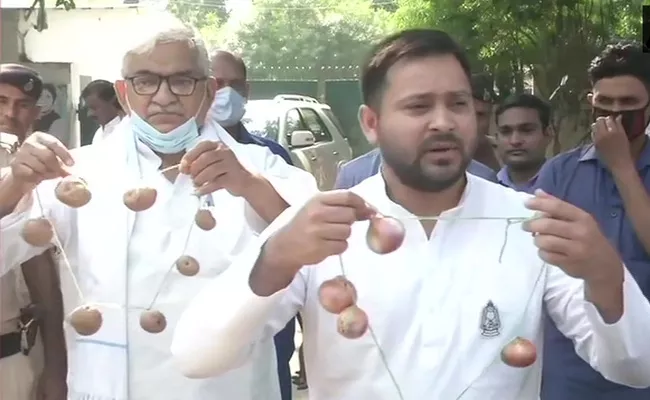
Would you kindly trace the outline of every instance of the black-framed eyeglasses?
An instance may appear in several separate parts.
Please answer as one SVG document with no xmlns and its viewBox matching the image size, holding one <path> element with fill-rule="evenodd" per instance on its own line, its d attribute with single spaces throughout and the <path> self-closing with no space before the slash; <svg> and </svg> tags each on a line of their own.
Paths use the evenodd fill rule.
<svg viewBox="0 0 650 400">
<path fill-rule="evenodd" d="M 143 74 L 125 78 L 130 82 L 136 94 L 146 96 L 155 95 L 160 89 L 162 82 L 166 82 L 169 89 L 175 96 L 191 96 L 195 91 L 197 83 L 201 81 L 205 81 L 207 77 L 197 78 L 185 75 L 174 75 L 164 76 L 152 74 Z"/>
</svg>

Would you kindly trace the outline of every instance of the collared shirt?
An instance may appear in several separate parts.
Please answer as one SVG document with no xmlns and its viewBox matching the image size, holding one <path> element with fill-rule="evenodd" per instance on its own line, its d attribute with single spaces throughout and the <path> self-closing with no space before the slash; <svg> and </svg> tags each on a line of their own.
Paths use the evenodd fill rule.
<svg viewBox="0 0 650 400">
<path fill-rule="evenodd" d="M 538 173 L 534 176 L 524 184 L 518 184 L 512 181 L 511 179 L 506 165 L 498 171 L 497 176 L 498 182 L 503 185 L 511 188 L 515 190 L 532 194 L 535 188 L 535 185 L 538 177 Z"/>
<path fill-rule="evenodd" d="M 597 221 L 603 232 L 620 253 L 630 272 L 638 283 L 646 297 L 650 296 L 650 258 L 636 234 L 624 206 L 623 201 L 614 181 L 613 177 L 593 146 L 584 146 L 559 155 L 547 162 L 540 172 L 536 186 L 590 213 Z M 546 331 L 542 400 L 650 400 L 650 389 L 642 390 L 625 387 L 608 381 L 575 354 L 572 342 L 561 334 L 549 320 Z M 647 141 L 636 166 L 640 176 L 646 187 L 650 192 L 650 141 Z"/>
<path fill-rule="evenodd" d="M 94 144 L 100 141 L 105 139 L 112 133 L 122 120 L 122 117 L 118 115 L 112 120 L 102 127 L 98 128 L 93 138 L 92 144 Z"/>
<path fill-rule="evenodd" d="M 432 234 L 427 236 L 415 216 L 387 198 L 383 176 L 379 173 L 351 189 L 383 214 L 402 220 L 406 234 L 402 246 L 391 254 L 377 255 L 367 245 L 368 220 L 353 224 L 345 253 L 327 258 L 315 265 L 305 265 L 286 288 L 266 297 L 253 294 L 248 281 L 267 238 L 287 226 L 301 208 L 293 207 L 276 219 L 254 244 L 239 255 L 232 267 L 201 290 L 184 312 L 176 328 L 171 350 L 183 372 L 199 376 L 222 373 L 238 366 L 262 338 L 269 337 L 300 309 L 305 327 L 305 364 L 309 374 L 310 400 L 393 400 L 400 398 L 418 400 L 533 400 L 538 398 L 541 360 L 527 368 L 512 368 L 501 362 L 501 351 L 515 336 L 525 337 L 541 347 L 544 305 L 563 331 L 577 342 L 580 353 L 612 379 L 634 385 L 650 385 L 650 305 L 627 271 L 623 291 L 626 305 L 623 317 L 613 324 L 606 324 L 592 304 L 584 300 L 584 283 L 541 261 L 532 236 L 515 225 L 506 234 L 504 221 L 476 217 L 532 217 L 534 213 L 523 205 L 530 196 L 467 174 L 467 186 L 458 206 L 443 213 Z M 318 299 L 321 283 L 344 273 L 356 287 L 358 307 L 364 310 L 373 329 L 357 339 L 347 339 L 337 333 L 337 316 L 325 310 Z"/>
<path fill-rule="evenodd" d="M 369 152 L 350 161 L 342 166 L 338 174 L 335 185 L 335 189 L 348 189 L 358 184 L 364 180 L 378 173 L 382 162 L 380 150 L 376 148 Z M 492 182 L 497 182 L 497 178 L 495 172 L 487 166 L 472 159 L 467 169 L 469 173 Z"/>
</svg>

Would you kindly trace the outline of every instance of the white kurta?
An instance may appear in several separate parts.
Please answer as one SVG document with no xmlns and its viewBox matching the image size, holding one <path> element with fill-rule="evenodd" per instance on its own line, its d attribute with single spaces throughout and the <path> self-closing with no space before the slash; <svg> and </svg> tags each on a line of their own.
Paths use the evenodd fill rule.
<svg viewBox="0 0 650 400">
<path fill-rule="evenodd" d="M 70 400 L 280 400 L 274 347 L 271 338 L 256 349 L 254 356 L 238 368 L 219 378 L 193 380 L 185 378 L 174 364 L 169 351 L 174 326 L 183 309 L 204 284 L 228 268 L 232 258 L 266 226 L 246 202 L 222 190 L 212 194 L 214 206 L 210 208 L 219 225 L 209 233 L 193 227 L 185 253 L 199 260 L 202 269 L 196 277 L 184 277 L 170 266 L 181 254 L 198 205 L 190 179 L 181 174 L 173 185 L 156 172 L 161 160 L 141 144 L 136 148 L 135 142 L 127 124 L 120 124 L 120 128 L 104 142 L 75 150 L 76 170 L 88 183 L 93 195 L 90 204 L 75 210 L 64 206 L 53 197 L 55 182 L 45 182 L 39 186 L 38 192 L 46 212 L 55 225 L 80 284 L 86 303 L 100 303 L 104 321 L 101 330 L 92 336 L 80 337 L 68 328 Z M 202 133 L 202 139 L 223 141 L 231 147 L 243 165 L 267 178 L 289 204 L 301 203 L 317 191 L 315 180 L 306 172 L 290 166 L 264 147 L 237 144 L 224 130 L 213 125 Z M 9 215 L 0 220 L 0 254 L 4 270 L 44 251 L 27 245 L 19 235 L 27 218 L 39 215 L 39 209 L 35 204 L 30 210 Z M 158 192 L 157 203 L 142 213 L 131 213 L 122 202 L 123 193 L 131 187 L 154 186 Z M 140 310 L 149 306 L 159 288 L 162 288 L 153 308 L 165 313 L 168 329 L 156 335 L 144 332 L 139 325 Z M 67 271 L 61 271 L 66 312 L 83 303 L 77 296 Z"/>
<path fill-rule="evenodd" d="M 123 119 L 119 115 L 102 127 L 99 127 L 96 131 L 93 137 L 92 144 L 98 143 L 104 140 L 109 137 L 111 133 L 115 130 L 122 120 Z"/>
<path fill-rule="evenodd" d="M 545 265 L 539 258 L 530 233 L 524 232 L 519 225 L 510 226 L 501 263 L 499 256 L 505 237 L 505 220 L 469 220 L 439 221 L 429 239 L 418 220 L 405 219 L 406 237 L 402 247 L 389 255 L 377 255 L 368 249 L 365 238 L 368 222 L 354 223 L 348 249 L 342 256 L 347 275 L 357 288 L 359 306 L 365 310 L 405 400 L 536 400 L 539 395 L 541 360 L 526 369 L 510 368 L 500 360 L 500 351 L 513 338 L 519 336 L 535 342 L 541 358 L 543 308 L 544 304 L 561 331 L 574 340 L 578 353 L 611 380 L 636 387 L 650 386 L 650 306 L 629 272 L 625 276 L 625 313 L 620 321 L 610 326 L 603 322 L 593 305 L 584 301 L 582 281 L 568 277 L 558 268 Z M 177 325 L 171 350 L 188 376 L 207 376 L 227 371 L 247 356 L 254 343 L 277 332 L 298 310 L 303 314 L 305 358 L 311 400 L 396 400 L 400 398 L 382 362 L 380 353 L 368 333 L 356 340 L 345 339 L 336 332 L 336 316 L 325 311 L 317 301 L 320 283 L 342 273 L 338 257 L 330 257 L 318 265 L 303 267 L 289 287 L 269 297 L 258 297 L 251 292 L 247 279 L 261 248 L 259 242 L 235 262 L 236 266 L 212 282 L 193 300 Z M 444 213 L 443 217 L 527 217 L 533 214 L 523 206 L 526 195 L 469 175 L 468 185 L 460 206 Z M 383 179 L 380 173 L 352 189 L 387 216 L 413 216 L 387 198 Z M 486 338 L 481 331 L 482 312 L 490 300 L 500 315 L 500 334 Z M 290 209 L 278 218 L 260 238 L 262 242 L 296 213 Z M 216 308 L 227 301 L 229 308 Z"/>
</svg>

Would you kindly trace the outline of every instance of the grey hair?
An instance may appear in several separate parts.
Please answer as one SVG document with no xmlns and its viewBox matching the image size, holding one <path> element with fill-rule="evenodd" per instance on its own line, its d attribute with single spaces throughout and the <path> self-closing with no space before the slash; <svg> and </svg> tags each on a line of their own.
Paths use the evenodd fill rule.
<svg viewBox="0 0 650 400">
<path fill-rule="evenodd" d="M 121 74 L 123 78 L 127 77 L 127 69 L 131 59 L 134 56 L 145 55 L 153 51 L 156 46 L 163 44 L 185 42 L 193 52 L 198 70 L 209 77 L 211 70 L 211 66 L 209 54 L 204 42 L 199 33 L 190 28 L 181 25 L 163 29 L 148 35 L 135 46 L 127 50 L 123 58 Z"/>
</svg>

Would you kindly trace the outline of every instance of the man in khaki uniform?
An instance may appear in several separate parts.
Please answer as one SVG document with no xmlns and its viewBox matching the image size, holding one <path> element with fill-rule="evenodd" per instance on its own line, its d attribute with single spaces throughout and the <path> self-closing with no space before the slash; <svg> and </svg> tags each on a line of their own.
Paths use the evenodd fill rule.
<svg viewBox="0 0 650 400">
<path fill-rule="evenodd" d="M 56 267 L 51 252 L 47 252 L 30 260 L 22 265 L 22 271 L 11 272 L 0 279 L 0 400 L 65 400 L 67 396 L 66 382 L 67 366 L 63 328 L 62 302 Z M 0 168 L 8 166 L 13 153 L 31 130 L 32 125 L 38 115 L 37 101 L 41 94 L 43 82 L 36 72 L 26 67 L 14 64 L 0 64 Z"/>
</svg>

